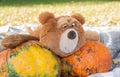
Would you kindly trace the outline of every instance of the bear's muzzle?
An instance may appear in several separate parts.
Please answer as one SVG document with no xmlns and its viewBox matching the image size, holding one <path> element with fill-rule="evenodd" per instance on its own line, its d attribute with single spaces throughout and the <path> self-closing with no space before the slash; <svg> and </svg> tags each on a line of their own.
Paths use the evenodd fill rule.
<svg viewBox="0 0 120 77">
<path fill-rule="evenodd" d="M 78 33 L 75 29 L 71 28 L 72 29 L 68 29 L 64 31 L 61 35 L 59 45 L 59 49 L 64 53 L 68 53 L 68 54 L 73 52 L 76 48 L 78 44 Z"/>
</svg>

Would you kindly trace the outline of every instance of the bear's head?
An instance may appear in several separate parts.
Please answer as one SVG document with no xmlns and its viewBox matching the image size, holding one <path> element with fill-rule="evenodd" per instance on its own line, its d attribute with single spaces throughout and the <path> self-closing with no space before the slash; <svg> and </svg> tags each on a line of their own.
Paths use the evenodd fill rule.
<svg viewBox="0 0 120 77">
<path fill-rule="evenodd" d="M 74 14 L 70 16 L 65 16 L 55 17 L 52 13 L 46 12 L 44 12 L 40 14 L 39 19 L 39 20 L 42 25 L 42 26 L 40 30 L 40 36 L 39 34 L 40 43 L 44 46 L 48 48 L 58 55 L 62 57 L 64 57 L 71 54 L 81 48 L 85 43 L 84 30 L 82 25 L 84 24 L 85 20 L 83 16 L 81 14 L 77 13 Z"/>
</svg>

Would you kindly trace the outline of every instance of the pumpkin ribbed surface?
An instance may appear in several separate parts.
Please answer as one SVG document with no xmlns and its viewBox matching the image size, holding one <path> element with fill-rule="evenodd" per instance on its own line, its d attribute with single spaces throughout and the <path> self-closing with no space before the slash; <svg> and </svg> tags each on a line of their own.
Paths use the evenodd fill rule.
<svg viewBox="0 0 120 77">
<path fill-rule="evenodd" d="M 102 44 L 98 42 L 92 41 L 87 41 L 87 43 L 79 50 L 73 54 L 69 56 L 62 59 L 63 68 L 62 72 L 64 75 L 64 77 L 85 77 L 91 74 L 97 73 L 100 72 L 105 72 L 109 70 L 111 66 L 112 62 L 111 54 L 108 48 L 106 47 Z"/>
<path fill-rule="evenodd" d="M 59 75 L 60 69 L 59 71 L 59 66 L 58 62 L 59 63 L 57 58 L 52 52 L 45 48 L 40 46 L 41 45 L 35 44 L 24 44 L 22 45 L 17 47 L 17 48 L 10 50 L 10 54 L 9 52 L 8 56 L 6 60 L 7 74 L 8 77 L 58 77 Z"/>
</svg>

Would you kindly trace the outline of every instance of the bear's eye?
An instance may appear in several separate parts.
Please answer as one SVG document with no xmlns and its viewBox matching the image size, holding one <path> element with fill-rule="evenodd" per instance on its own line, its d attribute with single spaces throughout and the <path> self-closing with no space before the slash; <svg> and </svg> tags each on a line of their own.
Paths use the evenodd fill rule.
<svg viewBox="0 0 120 77">
<path fill-rule="evenodd" d="M 72 25 L 72 27 L 76 26 L 76 23 L 72 23 L 71 27 Z"/>
<path fill-rule="evenodd" d="M 65 24 L 61 27 L 66 28 L 67 26 L 67 24 Z"/>
</svg>

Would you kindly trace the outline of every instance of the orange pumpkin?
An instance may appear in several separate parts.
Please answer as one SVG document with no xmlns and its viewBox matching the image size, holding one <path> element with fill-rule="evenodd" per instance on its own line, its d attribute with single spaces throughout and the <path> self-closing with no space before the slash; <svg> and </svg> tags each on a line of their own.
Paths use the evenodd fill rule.
<svg viewBox="0 0 120 77">
<path fill-rule="evenodd" d="M 7 71 L 6 66 L 6 61 L 7 57 L 6 57 L 9 52 L 9 48 L 8 50 L 4 50 L 0 52 L 0 77 L 6 77 L 6 69 Z"/>
<path fill-rule="evenodd" d="M 79 50 L 75 53 L 67 57 L 63 58 L 62 59 L 63 66 L 62 73 L 63 73 L 63 77 L 85 77 L 91 74 L 97 73 L 100 72 L 104 72 L 109 71 L 110 68 L 112 64 L 112 59 L 111 54 L 108 48 L 103 45 L 102 43 L 95 41 L 87 41 L 85 45 Z"/>
</svg>

